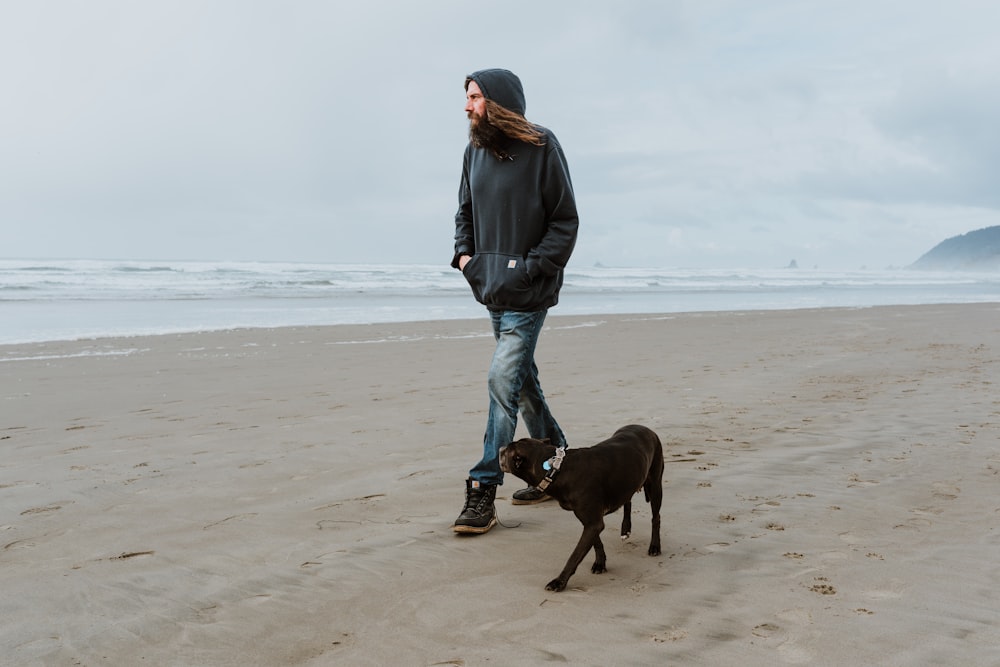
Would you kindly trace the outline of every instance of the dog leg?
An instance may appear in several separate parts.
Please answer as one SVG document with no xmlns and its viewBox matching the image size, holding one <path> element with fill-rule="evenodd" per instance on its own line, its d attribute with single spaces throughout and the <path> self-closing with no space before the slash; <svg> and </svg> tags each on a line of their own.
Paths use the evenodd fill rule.
<svg viewBox="0 0 1000 667">
<path fill-rule="evenodd" d="M 661 551 L 660 536 L 660 513 L 663 492 L 661 480 L 654 479 L 647 482 L 646 487 L 646 495 L 649 500 L 652 514 L 651 529 L 651 542 L 647 553 L 652 556 L 660 555 Z"/>
<path fill-rule="evenodd" d="M 545 586 L 545 590 L 559 592 L 564 590 L 570 577 L 574 574 L 579 564 L 593 546 L 600 544 L 599 537 L 604 528 L 604 521 L 600 514 L 593 520 L 586 521 L 577 514 L 584 526 L 583 532 L 577 545 L 559 576 L 551 581 Z M 598 559 L 603 561 L 604 548 L 601 543 Z"/>
<path fill-rule="evenodd" d="M 631 523 L 631 502 L 629 499 L 623 506 L 623 517 L 620 534 L 623 541 L 627 539 L 630 536 L 632 528 Z"/>
<path fill-rule="evenodd" d="M 605 573 L 607 571 L 606 566 L 606 553 L 602 542 L 599 535 L 595 539 L 594 547 L 596 558 L 591 570 L 595 574 Z"/>
</svg>

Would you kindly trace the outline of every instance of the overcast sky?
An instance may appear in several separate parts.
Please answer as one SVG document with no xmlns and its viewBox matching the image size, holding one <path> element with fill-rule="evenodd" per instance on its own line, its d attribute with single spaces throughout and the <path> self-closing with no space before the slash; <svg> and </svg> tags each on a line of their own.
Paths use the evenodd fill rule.
<svg viewBox="0 0 1000 667">
<path fill-rule="evenodd" d="M 465 74 L 488 66 L 512 69 L 524 83 L 528 118 L 555 131 L 568 157 L 582 220 L 574 264 L 589 265 L 737 268 L 799 266 L 848 269 L 907 265 L 946 237 L 1000 223 L 1000 4 L 992 0 L 777 0 L 523 1 L 325 2 L 298 0 L 93 0 L 36 2 L 1 0 L 0 16 L 0 257 L 253 260 L 446 264 L 451 260 L 461 158 L 467 139 L 463 84 Z"/>
</svg>

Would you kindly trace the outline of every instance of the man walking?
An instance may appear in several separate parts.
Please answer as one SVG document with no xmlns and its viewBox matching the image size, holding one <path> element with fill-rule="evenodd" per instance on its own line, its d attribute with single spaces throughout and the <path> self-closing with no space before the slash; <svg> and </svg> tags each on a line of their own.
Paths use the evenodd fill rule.
<svg viewBox="0 0 1000 667">
<path fill-rule="evenodd" d="M 550 130 L 525 120 L 525 96 L 518 76 L 502 68 L 477 71 L 465 78 L 466 110 L 470 123 L 470 140 L 464 155 L 452 266 L 462 270 L 476 299 L 488 308 L 497 345 L 488 374 L 489 409 L 481 460 L 469 471 L 464 508 L 452 527 L 455 532 L 477 534 L 488 532 L 496 523 L 494 504 L 496 487 L 504 481 L 498 458 L 499 449 L 513 440 L 519 411 L 531 438 L 548 438 L 557 446 L 566 446 L 565 438 L 545 401 L 533 355 L 548 309 L 557 304 L 565 267 L 575 245 L 579 220 L 567 163 L 558 140 Z M 549 499 L 540 490 L 530 487 L 513 493 L 514 504 L 534 503 Z"/>
</svg>

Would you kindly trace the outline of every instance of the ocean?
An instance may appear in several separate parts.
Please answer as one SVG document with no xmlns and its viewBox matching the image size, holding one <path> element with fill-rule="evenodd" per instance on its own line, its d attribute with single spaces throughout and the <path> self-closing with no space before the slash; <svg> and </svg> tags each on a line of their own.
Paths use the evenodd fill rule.
<svg viewBox="0 0 1000 667">
<path fill-rule="evenodd" d="M 485 318 L 485 309 L 474 301 L 462 275 L 446 265 L 319 264 L 315 263 L 0 259 L 0 344 L 10 344 L 248 328 Z M 571 267 L 567 271 L 560 303 L 549 316 L 789 309 L 947 303 L 1000 302 L 1000 273 L 921 272 L 904 269 L 844 271 L 805 269 L 709 269 Z"/>
</svg>

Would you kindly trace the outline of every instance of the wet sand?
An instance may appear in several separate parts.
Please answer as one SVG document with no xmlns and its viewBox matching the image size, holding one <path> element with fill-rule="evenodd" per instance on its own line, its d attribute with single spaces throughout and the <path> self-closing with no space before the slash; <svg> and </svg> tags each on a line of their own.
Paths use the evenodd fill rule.
<svg viewBox="0 0 1000 667">
<path fill-rule="evenodd" d="M 608 573 L 593 575 L 588 555 L 563 594 L 544 591 L 579 537 L 580 523 L 554 503 L 512 507 L 508 497 L 523 484 L 509 476 L 496 504 L 502 524 L 483 536 L 459 537 L 449 527 L 461 508 L 465 474 L 480 454 L 486 407 L 485 374 L 493 346 L 487 320 L 278 329 L 0 346 L 0 663 L 15 665 L 445 665 L 534 664 L 835 665 L 1000 664 L 1000 348 L 1000 305 L 963 305 L 634 316 L 561 317 L 553 309 L 537 353 L 544 390 L 572 446 L 591 445 L 629 422 L 656 429 L 666 448 L 662 556 L 648 557 L 649 512 L 639 495 L 633 506 L 633 537 L 619 541 L 620 511 L 607 518 Z"/>
</svg>

